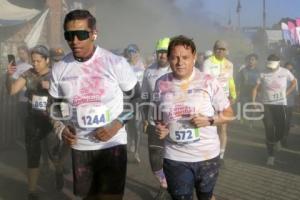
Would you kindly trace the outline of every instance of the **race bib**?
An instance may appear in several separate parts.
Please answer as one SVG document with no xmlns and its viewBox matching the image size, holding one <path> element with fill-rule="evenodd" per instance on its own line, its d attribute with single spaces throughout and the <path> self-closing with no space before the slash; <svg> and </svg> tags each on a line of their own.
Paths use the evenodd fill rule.
<svg viewBox="0 0 300 200">
<path fill-rule="evenodd" d="M 110 113 L 108 109 L 104 106 L 86 105 L 82 105 L 78 107 L 77 112 L 77 119 L 78 123 L 81 128 L 96 128 L 101 127 L 109 123 L 110 123 Z"/>
<path fill-rule="evenodd" d="M 283 100 L 285 97 L 285 93 L 284 95 L 283 91 L 268 91 L 267 93 L 267 97 L 268 99 L 266 100 L 273 102 L 280 101 L 278 100 Z"/>
<path fill-rule="evenodd" d="M 47 104 L 48 98 L 47 96 L 41 96 L 33 95 L 32 98 L 32 108 L 35 110 L 46 111 Z"/>
<path fill-rule="evenodd" d="M 181 120 L 177 121 L 171 122 L 169 124 L 170 137 L 172 140 L 173 141 L 180 144 L 181 143 L 185 144 L 186 143 L 192 143 L 200 140 L 200 133 L 199 128 L 193 128 L 191 124 L 187 121 L 185 120 L 181 122 Z"/>
</svg>

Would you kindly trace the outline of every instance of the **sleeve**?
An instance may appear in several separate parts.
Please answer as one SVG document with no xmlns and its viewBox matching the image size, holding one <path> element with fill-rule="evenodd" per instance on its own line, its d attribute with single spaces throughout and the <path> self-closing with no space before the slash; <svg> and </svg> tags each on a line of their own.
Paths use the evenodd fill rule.
<svg viewBox="0 0 300 200">
<path fill-rule="evenodd" d="M 126 58 L 122 58 L 120 62 L 117 65 L 113 66 L 115 68 L 114 72 L 119 83 L 121 90 L 125 92 L 130 90 L 133 89 L 137 82 L 137 78 L 129 64 L 125 59 Z"/>
<path fill-rule="evenodd" d="M 60 91 L 59 89 L 60 85 L 59 87 L 59 81 L 57 80 L 57 76 L 55 72 L 54 67 L 51 71 L 50 83 L 49 94 L 54 98 L 61 98 L 62 96 L 59 91 Z"/>
<path fill-rule="evenodd" d="M 259 73 L 257 77 L 256 84 L 261 84 L 261 81 L 263 77 L 263 74 L 261 73 Z"/>
<path fill-rule="evenodd" d="M 285 70 L 287 71 L 287 79 L 288 81 L 292 81 L 296 78 L 295 77 L 289 70 Z"/>
<path fill-rule="evenodd" d="M 230 104 L 229 100 L 225 94 L 224 91 L 217 80 L 215 79 L 211 82 L 212 90 L 212 105 L 217 112 L 222 112 L 222 111 L 230 106 Z"/>
<path fill-rule="evenodd" d="M 28 70 L 24 72 L 17 76 L 20 76 L 16 79 L 21 78 L 22 78 L 26 80 L 27 83 L 27 80 L 30 75 L 30 74 L 29 70 Z"/>
<path fill-rule="evenodd" d="M 232 99 L 236 99 L 237 97 L 236 90 L 235 81 L 234 83 L 234 78 L 232 77 L 229 81 L 229 86 L 230 96 Z"/>
</svg>

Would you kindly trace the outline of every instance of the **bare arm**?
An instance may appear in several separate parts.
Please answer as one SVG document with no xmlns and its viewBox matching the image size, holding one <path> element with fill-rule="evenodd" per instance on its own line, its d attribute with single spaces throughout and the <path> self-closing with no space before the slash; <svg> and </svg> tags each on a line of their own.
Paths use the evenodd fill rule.
<svg viewBox="0 0 300 200">
<path fill-rule="evenodd" d="M 25 87 L 26 81 L 25 79 L 21 77 L 15 81 L 13 79 L 10 74 L 9 76 L 7 73 L 6 82 L 6 87 L 9 94 L 9 95 L 13 95 L 17 93 L 23 89 Z"/>
<path fill-rule="evenodd" d="M 291 81 L 291 83 L 287 89 L 286 94 L 286 96 L 289 96 L 293 91 L 296 87 L 297 82 L 295 78 L 294 80 Z"/>
<path fill-rule="evenodd" d="M 256 85 L 252 90 L 252 102 L 256 102 L 256 99 L 258 91 L 260 87 L 260 84 L 256 84 Z"/>
</svg>

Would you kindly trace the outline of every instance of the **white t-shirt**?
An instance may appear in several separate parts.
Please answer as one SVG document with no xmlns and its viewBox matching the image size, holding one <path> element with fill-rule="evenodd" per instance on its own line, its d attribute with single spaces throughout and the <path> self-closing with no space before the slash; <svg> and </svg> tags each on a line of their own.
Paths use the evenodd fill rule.
<svg viewBox="0 0 300 200">
<path fill-rule="evenodd" d="M 72 54 L 68 54 L 63 60 L 53 66 L 49 94 L 55 98 L 65 98 L 68 103 L 72 106 L 71 119 L 68 123 L 74 124 L 76 131 L 77 143 L 71 147 L 78 150 L 94 150 L 103 149 L 118 145 L 127 143 L 127 138 L 124 126 L 113 138 L 106 142 L 102 142 L 95 138 L 93 131 L 97 128 L 105 125 L 116 119 L 123 110 L 123 91 L 129 91 L 136 85 L 137 81 L 135 74 L 125 58 L 115 55 L 110 52 L 99 47 L 97 47 L 92 57 L 88 60 L 84 62 L 79 62 L 75 60 Z"/>
<path fill-rule="evenodd" d="M 261 84 L 262 92 L 262 104 L 281 105 L 287 105 L 287 101 L 286 92 L 288 86 L 287 83 L 295 79 L 294 75 L 288 70 L 284 68 L 280 67 L 275 71 L 271 71 L 267 70 L 261 73 L 259 78 L 257 82 Z"/>
<path fill-rule="evenodd" d="M 190 120 L 193 115 L 200 114 L 207 116 L 213 116 L 217 111 L 222 111 L 230 106 L 230 103 L 218 81 L 210 75 L 199 71 L 198 69 L 194 69 L 193 73 L 188 80 L 182 81 L 174 78 L 172 73 L 168 73 L 157 80 L 155 92 L 157 97 L 158 106 L 162 113 L 162 119 L 168 126 L 170 132 L 165 141 L 165 158 L 178 161 L 189 162 L 197 162 L 211 159 L 219 155 L 220 151 L 219 137 L 217 133 L 217 126 L 209 126 L 197 128 L 190 124 Z"/>
<path fill-rule="evenodd" d="M 134 72 L 141 87 L 142 84 L 143 76 L 145 69 L 143 67 L 137 66 L 132 66 Z"/>
<path fill-rule="evenodd" d="M 18 62 L 16 66 L 16 70 L 14 74 L 12 76 L 13 79 L 17 80 L 23 73 L 32 68 L 32 65 L 29 64 L 25 62 Z M 26 91 L 26 87 L 25 86 L 19 94 L 19 101 L 22 102 L 27 102 L 28 100 L 28 99 L 25 95 Z"/>
<path fill-rule="evenodd" d="M 147 68 L 146 69 L 144 73 L 141 91 L 142 100 L 145 102 L 151 102 L 153 99 L 153 92 L 155 88 L 155 84 L 158 78 L 167 73 L 171 72 L 171 70 L 169 66 L 163 67 L 158 67 L 157 63 L 154 63 Z M 151 106 L 148 113 L 147 119 L 150 124 L 155 125 L 154 121 L 153 120 L 153 110 Z"/>
</svg>

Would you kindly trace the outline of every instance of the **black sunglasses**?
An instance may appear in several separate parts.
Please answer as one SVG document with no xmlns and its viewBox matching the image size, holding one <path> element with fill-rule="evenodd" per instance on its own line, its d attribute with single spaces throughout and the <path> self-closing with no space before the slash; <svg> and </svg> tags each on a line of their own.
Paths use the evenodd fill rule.
<svg viewBox="0 0 300 200">
<path fill-rule="evenodd" d="M 82 41 L 88 39 L 89 37 L 89 35 L 91 31 L 81 30 L 77 30 L 75 31 L 65 31 L 64 34 L 65 40 L 69 41 L 73 41 L 75 37 L 76 36 L 78 40 Z"/>
</svg>

